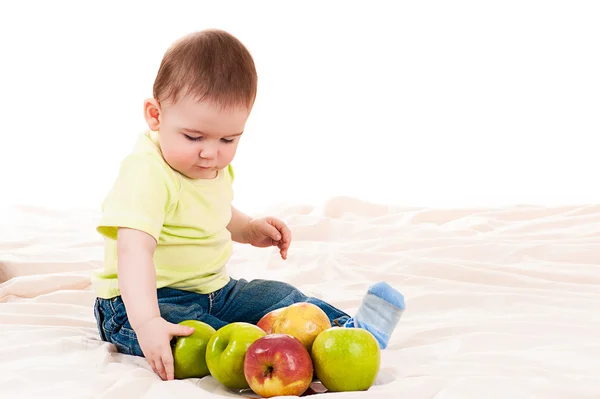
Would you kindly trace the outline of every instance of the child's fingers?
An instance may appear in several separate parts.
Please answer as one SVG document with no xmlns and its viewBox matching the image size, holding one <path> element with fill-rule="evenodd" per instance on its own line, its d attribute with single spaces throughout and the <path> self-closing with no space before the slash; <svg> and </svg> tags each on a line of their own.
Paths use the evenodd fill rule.
<svg viewBox="0 0 600 399">
<path fill-rule="evenodd" d="M 281 240 L 282 248 L 283 249 L 288 249 L 291 243 L 291 231 L 290 233 L 288 229 L 288 233 L 283 235 L 283 239 Z"/>
<path fill-rule="evenodd" d="M 287 254 L 289 246 L 289 242 L 287 243 L 280 241 L 281 242 L 273 243 L 280 249 L 280 253 L 283 259 L 286 260 L 287 258 Z"/>
<path fill-rule="evenodd" d="M 276 242 L 280 240 L 281 240 L 281 235 L 279 231 L 276 227 L 271 224 L 267 223 L 263 223 L 260 230 L 262 234 L 272 239 L 272 241 Z"/>
<path fill-rule="evenodd" d="M 153 360 L 153 368 L 155 372 L 159 375 L 162 380 L 166 380 L 167 376 L 166 375 L 165 369 L 161 358 L 159 357 Z"/>
<path fill-rule="evenodd" d="M 283 224 L 282 229 L 281 227 L 280 231 L 282 235 L 282 240 L 281 240 L 284 244 L 286 249 L 287 248 L 288 248 L 290 244 L 292 239 L 292 235 L 291 231 L 288 227 L 287 225 Z"/>
<path fill-rule="evenodd" d="M 276 242 L 275 245 L 281 250 L 287 250 L 289 247 L 289 242 L 285 242 L 282 240 L 283 241 Z"/>
<path fill-rule="evenodd" d="M 147 359 L 148 363 L 151 367 L 154 373 L 159 374 L 157 368 L 156 370 L 155 362 L 149 359 Z"/>
<path fill-rule="evenodd" d="M 174 378 L 174 364 L 173 360 L 172 353 L 168 351 L 166 351 L 162 356 L 162 361 L 164 368 L 164 373 L 167 381 L 168 380 L 173 380 Z"/>
<path fill-rule="evenodd" d="M 281 239 L 279 241 L 284 244 L 284 248 L 289 248 L 290 243 L 292 239 L 291 231 L 287 225 L 281 220 L 274 218 L 269 219 L 269 224 L 273 226 L 278 230 L 281 235 Z"/>
<path fill-rule="evenodd" d="M 269 218 L 267 224 L 277 230 L 278 234 L 274 238 L 272 235 L 268 235 L 271 237 L 272 245 L 276 246 L 280 249 L 280 253 L 283 259 L 287 259 L 287 253 L 291 242 L 292 236 L 291 232 L 287 225 L 282 221 L 276 218 Z"/>
<path fill-rule="evenodd" d="M 276 218 L 272 217 L 271 217 L 267 219 L 268 224 L 274 227 L 282 234 L 282 238 L 284 238 L 289 234 L 289 230 L 284 222 Z"/>
</svg>

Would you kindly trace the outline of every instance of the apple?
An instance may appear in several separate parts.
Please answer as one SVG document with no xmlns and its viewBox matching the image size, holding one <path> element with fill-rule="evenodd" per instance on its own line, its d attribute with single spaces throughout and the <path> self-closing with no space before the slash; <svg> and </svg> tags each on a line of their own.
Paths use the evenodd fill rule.
<svg viewBox="0 0 600 399">
<path fill-rule="evenodd" d="M 314 341 L 311 354 L 314 366 L 315 375 L 327 390 L 332 392 L 349 391 L 361 391 L 366 390 L 372 386 L 378 374 L 380 365 L 380 348 L 376 339 L 369 331 L 359 328 L 332 327 L 320 334 Z"/>
<path fill-rule="evenodd" d="M 272 334 L 272 327 L 274 323 L 281 314 L 287 307 L 282 307 L 269 312 L 261 318 L 257 324 L 257 326 L 264 330 L 268 334 Z"/>
<path fill-rule="evenodd" d="M 205 356 L 207 345 L 211 337 L 216 331 L 213 327 L 203 322 L 196 320 L 186 320 L 177 324 L 194 328 L 194 332 L 188 336 L 181 336 L 175 338 L 172 350 L 174 365 L 174 375 L 175 379 L 200 378 L 210 374 L 206 363 Z"/>
<path fill-rule="evenodd" d="M 250 345 L 246 354 L 244 362 L 244 375 L 251 389 L 257 394 L 265 398 L 276 396 L 299 396 L 309 388 L 313 378 L 313 364 L 309 353 L 301 342 L 296 338 L 287 334 L 271 334 L 260 338 Z"/>
<path fill-rule="evenodd" d="M 300 302 L 272 312 L 264 316 L 258 323 L 266 326 L 267 330 L 270 323 L 271 325 L 269 333 L 282 334 L 288 334 L 293 336 L 300 340 L 310 354 L 313 342 L 321 332 L 331 327 L 331 323 L 328 317 L 324 311 L 316 305 L 305 302 Z M 271 323 L 270 319 L 274 319 Z"/>
<path fill-rule="evenodd" d="M 226 387 L 230 389 L 245 389 L 249 387 L 244 375 L 244 359 L 249 346 L 258 339 L 266 335 L 265 331 L 255 325 L 244 322 L 235 322 L 226 325 L 217 330 L 212 336 L 208 343 L 206 353 L 206 362 L 211 375 L 219 382 Z"/>
</svg>

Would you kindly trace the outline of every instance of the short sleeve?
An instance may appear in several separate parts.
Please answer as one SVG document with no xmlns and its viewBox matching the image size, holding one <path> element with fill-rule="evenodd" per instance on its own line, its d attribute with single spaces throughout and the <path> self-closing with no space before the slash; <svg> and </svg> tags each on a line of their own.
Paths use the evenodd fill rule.
<svg viewBox="0 0 600 399">
<path fill-rule="evenodd" d="M 129 228 L 145 232 L 158 240 L 169 207 L 170 197 L 170 192 L 167 172 L 158 160 L 150 154 L 135 154 L 129 156 L 122 162 L 118 177 L 103 204 L 103 211 L 97 230 L 103 236 L 117 240 L 118 227 Z"/>
</svg>

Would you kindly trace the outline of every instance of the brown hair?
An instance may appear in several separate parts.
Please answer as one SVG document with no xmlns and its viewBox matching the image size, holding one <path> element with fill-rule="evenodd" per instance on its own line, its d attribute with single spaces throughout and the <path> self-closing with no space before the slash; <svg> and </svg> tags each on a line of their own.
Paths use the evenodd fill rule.
<svg viewBox="0 0 600 399">
<path fill-rule="evenodd" d="M 153 86 L 153 95 L 156 100 L 163 102 L 176 102 L 183 97 L 192 96 L 200 101 L 206 99 L 214 102 L 224 108 L 241 105 L 252 109 L 256 95 L 257 87 L 257 75 L 254 62 L 252 57 L 244 45 L 236 38 L 225 31 L 214 29 L 210 29 L 189 34 L 176 41 L 167 51 L 164 55 Z"/>
</svg>

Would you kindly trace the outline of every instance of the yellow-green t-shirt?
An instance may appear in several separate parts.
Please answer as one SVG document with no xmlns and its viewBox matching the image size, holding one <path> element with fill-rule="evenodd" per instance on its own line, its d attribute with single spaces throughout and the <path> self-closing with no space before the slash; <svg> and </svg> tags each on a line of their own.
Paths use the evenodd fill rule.
<svg viewBox="0 0 600 399">
<path fill-rule="evenodd" d="M 139 230 L 147 233 L 156 239 L 157 245 L 154 255 L 157 288 L 167 287 L 207 294 L 223 287 L 229 280 L 225 266 L 231 255 L 232 247 L 231 235 L 226 227 L 230 220 L 233 195 L 232 184 L 234 176 L 231 166 L 219 171 L 215 179 L 190 179 L 171 168 L 162 157 L 156 132 L 148 132 L 142 135 L 131 153 L 123 160 L 117 179 L 102 205 L 102 216 L 96 230 L 105 237 L 105 253 L 103 269 L 92 275 L 93 287 L 98 297 L 109 298 L 120 295 L 117 272 L 117 234 L 119 226 Z"/>
</svg>

